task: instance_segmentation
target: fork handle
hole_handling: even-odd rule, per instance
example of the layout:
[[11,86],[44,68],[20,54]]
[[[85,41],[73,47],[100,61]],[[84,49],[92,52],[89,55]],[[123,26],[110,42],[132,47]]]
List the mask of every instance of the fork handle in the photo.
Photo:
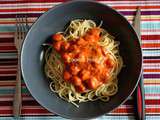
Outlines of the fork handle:
[[13,113],[14,117],[19,117],[21,113],[21,108],[22,104],[21,97],[21,74],[19,60],[18,61],[18,66],[16,78],[16,84],[14,97],[13,106]]

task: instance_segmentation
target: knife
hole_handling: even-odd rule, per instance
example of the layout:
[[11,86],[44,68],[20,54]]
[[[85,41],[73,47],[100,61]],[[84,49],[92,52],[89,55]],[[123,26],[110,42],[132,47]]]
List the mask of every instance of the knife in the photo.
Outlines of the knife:
[[[143,75],[142,73],[137,87],[134,92],[134,104],[135,110],[134,108],[136,116],[136,120],[145,120],[145,103],[144,88],[143,79]],[[141,29],[140,25],[141,21],[141,12],[140,7],[138,7],[135,18],[134,17],[133,25],[136,32],[139,38],[141,44]]]

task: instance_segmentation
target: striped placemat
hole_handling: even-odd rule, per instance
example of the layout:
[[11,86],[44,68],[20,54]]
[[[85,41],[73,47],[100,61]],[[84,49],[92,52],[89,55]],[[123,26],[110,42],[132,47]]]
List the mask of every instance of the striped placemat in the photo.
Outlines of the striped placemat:
[[[133,16],[134,17],[137,6],[141,6],[141,11],[142,17],[141,15],[142,23],[141,21],[142,42],[144,70],[145,99],[147,120],[160,120],[160,0],[138,1],[133,1],[123,0],[125,1],[97,0],[100,2],[108,5],[114,8],[124,15],[132,25]],[[50,8],[64,1],[62,0],[0,0],[0,115],[0,119],[13,119],[12,108],[13,97],[15,85],[16,72],[17,62],[17,54],[16,49],[14,45],[15,18],[16,14],[24,14],[28,16],[28,20],[31,25],[39,16]],[[33,119],[36,120],[42,119],[43,120],[47,119],[52,120],[50,119],[57,120],[64,120],[61,117],[49,112],[37,103],[31,96],[23,81],[22,86],[22,100],[23,98],[22,106],[23,104],[22,111],[22,119],[29,120]],[[133,111],[133,101],[130,96],[129,100],[111,113],[105,115],[96,119],[101,120],[116,120],[120,119],[127,120],[134,120]]]

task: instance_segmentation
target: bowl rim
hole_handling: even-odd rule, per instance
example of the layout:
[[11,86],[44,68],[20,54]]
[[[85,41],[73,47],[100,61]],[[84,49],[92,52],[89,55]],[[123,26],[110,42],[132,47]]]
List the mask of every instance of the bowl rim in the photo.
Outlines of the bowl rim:
[[20,58],[20,66],[22,73],[23,78],[25,78],[25,77],[24,73],[25,74],[23,70],[23,66],[25,66],[21,63],[23,63],[23,59],[24,53],[23,55],[24,49],[23,51],[26,41],[26,40],[30,34],[33,28],[34,25],[35,27],[38,22],[39,21],[45,17],[46,17],[46,15],[52,11],[53,11],[58,8],[61,7],[66,6],[66,5],[80,2],[93,3],[98,4],[102,6],[110,8],[113,11],[117,13],[115,14],[119,14],[129,25],[137,37],[138,41],[139,50],[141,58],[138,59],[141,59],[139,76],[137,76],[138,78],[137,82],[133,89],[131,91],[129,95],[118,105],[108,112],[103,113],[99,115],[93,116],[90,117],[90,116],[83,118],[85,117],[73,117],[63,114],[63,115],[58,113],[52,109],[48,108],[43,102],[38,99],[37,98],[33,92],[32,91],[28,84],[26,79],[24,79],[25,84],[31,95],[42,107],[53,113],[53,112],[58,115],[62,117],[72,119],[70,118],[75,119],[93,119],[101,116],[107,113],[111,112],[117,108],[121,105],[124,104],[133,93],[137,87],[138,84],[141,76],[142,74],[142,69],[143,61],[142,50],[140,42],[140,38],[137,33],[133,27],[128,21],[120,12],[115,9],[111,7],[106,4],[95,1],[87,0],[75,0],[77,1],[72,0],[70,1],[64,2],[57,5],[51,8],[45,12],[38,18],[36,20],[31,26],[27,34],[24,39],[21,47]]

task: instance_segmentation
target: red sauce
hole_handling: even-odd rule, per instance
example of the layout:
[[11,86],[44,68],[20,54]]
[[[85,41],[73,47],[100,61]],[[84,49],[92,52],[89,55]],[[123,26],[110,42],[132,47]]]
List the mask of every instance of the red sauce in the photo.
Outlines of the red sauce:
[[[114,63],[110,57],[109,55],[105,55],[105,53],[103,49],[98,43],[100,39],[100,34],[101,30],[98,28],[92,28],[92,29],[88,31],[85,35],[77,39],[70,42],[67,42],[63,41],[63,35],[58,33],[53,35],[53,46],[56,51],[60,53],[61,57],[65,64],[65,66],[63,76],[64,80],[73,84],[78,92],[83,92],[88,89],[95,89],[104,83],[108,82],[109,74],[110,70],[114,67]],[[97,61],[101,59],[98,58],[102,58],[102,61]]]

